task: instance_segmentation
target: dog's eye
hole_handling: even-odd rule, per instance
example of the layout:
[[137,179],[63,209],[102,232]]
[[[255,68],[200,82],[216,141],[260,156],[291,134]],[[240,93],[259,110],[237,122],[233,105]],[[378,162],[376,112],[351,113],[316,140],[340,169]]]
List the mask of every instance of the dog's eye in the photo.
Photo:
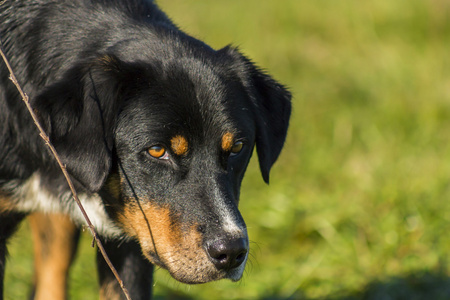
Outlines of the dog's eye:
[[157,145],[156,145],[149,148],[148,152],[152,157],[160,159],[168,159],[168,154],[166,150],[163,146]]
[[244,144],[242,141],[239,141],[235,142],[231,149],[231,155],[236,155],[242,151]]

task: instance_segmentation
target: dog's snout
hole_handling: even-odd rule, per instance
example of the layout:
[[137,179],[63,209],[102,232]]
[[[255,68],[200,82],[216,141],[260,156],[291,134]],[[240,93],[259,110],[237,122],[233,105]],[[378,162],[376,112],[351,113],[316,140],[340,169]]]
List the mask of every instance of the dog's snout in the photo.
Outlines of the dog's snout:
[[215,241],[208,246],[207,247],[207,252],[210,259],[216,267],[218,269],[227,271],[235,268],[241,265],[245,260],[247,255],[248,249],[248,241],[244,238],[228,238],[226,239],[220,239]]

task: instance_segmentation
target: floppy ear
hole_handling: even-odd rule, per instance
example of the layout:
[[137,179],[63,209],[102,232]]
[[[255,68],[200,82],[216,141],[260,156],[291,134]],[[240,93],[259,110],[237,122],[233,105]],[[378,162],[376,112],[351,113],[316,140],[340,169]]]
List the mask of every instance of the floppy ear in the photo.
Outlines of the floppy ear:
[[113,134],[115,120],[120,104],[118,95],[121,89],[121,63],[115,58],[111,56],[105,56],[90,63],[82,63],[68,70],[59,81],[49,86],[30,103],[37,112],[53,144],[70,174],[90,192],[97,192],[102,186],[110,170],[112,162]]
[[233,48],[228,47],[223,49],[235,57],[239,55],[244,68],[240,70],[240,76],[248,92],[255,107],[256,131],[256,147],[258,155],[261,172],[265,182],[269,183],[269,173],[272,166],[277,159],[280,153],[286,138],[291,110],[291,93],[283,86],[257,67],[248,59]]

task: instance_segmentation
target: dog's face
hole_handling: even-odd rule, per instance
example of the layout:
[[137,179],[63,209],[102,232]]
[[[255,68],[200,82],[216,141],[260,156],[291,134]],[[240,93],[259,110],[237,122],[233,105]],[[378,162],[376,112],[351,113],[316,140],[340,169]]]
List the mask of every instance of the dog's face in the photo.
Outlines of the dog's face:
[[170,75],[163,70],[156,72],[159,76],[146,86],[141,87],[140,92],[125,104],[117,122],[115,141],[119,167],[117,177],[121,185],[121,207],[115,210],[117,220],[129,235],[136,237],[140,242],[144,255],[151,261],[168,269],[175,278],[183,282],[198,283],[226,277],[236,280],[241,277],[248,251],[248,240],[245,224],[237,208],[240,184],[251,155],[255,139],[256,125],[243,88],[219,78],[206,66],[194,61],[184,63],[195,69],[196,77],[179,62],[173,62]]
[[[73,176],[89,191],[101,193],[109,214],[128,236],[135,238],[140,243],[143,254],[152,262],[167,269],[175,279],[187,283],[201,283],[224,278],[240,280],[248,257],[249,244],[245,224],[238,208],[240,186],[255,144],[257,148],[263,178],[267,181],[270,168],[278,156],[285,138],[290,111],[290,95],[283,87],[261,72],[235,50],[226,48],[202,59],[184,57],[162,62],[127,62],[120,58],[109,55],[101,57],[94,62],[68,72],[66,79],[46,90],[34,103],[51,132],[51,139],[60,152]],[[95,132],[96,140],[83,142],[85,156],[75,161],[68,140],[81,142],[88,132]],[[57,109],[60,113],[70,109],[70,116],[62,123],[51,116]],[[51,103],[65,89],[69,95],[65,103]],[[73,87],[74,79],[80,86]]]

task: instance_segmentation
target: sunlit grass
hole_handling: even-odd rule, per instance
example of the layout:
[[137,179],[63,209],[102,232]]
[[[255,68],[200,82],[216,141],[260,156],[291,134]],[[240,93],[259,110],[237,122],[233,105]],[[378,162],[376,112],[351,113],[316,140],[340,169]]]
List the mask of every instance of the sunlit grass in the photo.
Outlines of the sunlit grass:
[[[187,32],[204,40],[217,49],[232,43],[290,88],[294,96],[294,111],[286,147],[271,174],[271,184],[267,187],[262,181],[256,161],[251,164],[242,188],[241,209],[248,225],[252,246],[252,258],[246,275],[240,283],[220,282],[196,286],[189,286],[177,283],[164,271],[158,270],[154,286],[156,297],[176,297],[243,299],[298,299],[380,299],[388,295],[395,299],[411,299],[406,295],[416,295],[418,299],[450,299],[448,274],[450,246],[450,86],[450,3],[444,0],[428,1],[299,1],[295,0],[273,1],[205,1],[167,0],[160,2],[168,14]],[[20,231],[21,237],[13,239],[6,285],[7,299],[24,299],[31,279],[30,245],[25,231]],[[72,299],[97,299],[93,250],[89,247],[90,239],[86,232],[84,246],[73,273]]]

